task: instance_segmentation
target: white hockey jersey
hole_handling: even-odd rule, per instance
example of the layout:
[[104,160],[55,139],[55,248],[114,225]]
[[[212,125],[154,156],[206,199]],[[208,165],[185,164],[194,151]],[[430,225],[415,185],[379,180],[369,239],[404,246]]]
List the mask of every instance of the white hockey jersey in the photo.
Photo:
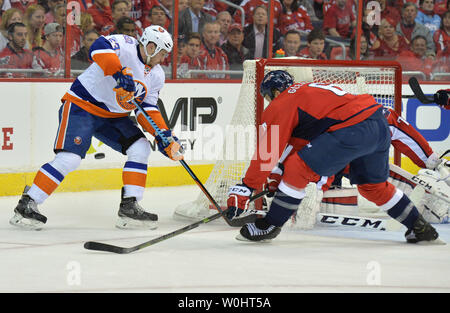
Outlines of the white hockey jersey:
[[[165,78],[164,72],[159,64],[151,68],[144,63],[138,51],[138,41],[134,38],[124,35],[111,35],[105,37],[103,36],[95,41],[90,50],[90,57],[95,61],[95,56],[104,55],[115,53],[119,58],[121,66],[131,69],[136,88],[135,99],[146,111],[159,111],[157,104],[159,93],[164,84]],[[109,118],[114,118],[128,115],[129,112],[136,109],[134,105],[128,103],[124,104],[117,101],[114,89],[117,84],[116,80],[110,75],[105,75],[107,69],[102,67],[94,61],[74,82],[68,92],[63,98],[63,100],[69,100],[94,115]]]

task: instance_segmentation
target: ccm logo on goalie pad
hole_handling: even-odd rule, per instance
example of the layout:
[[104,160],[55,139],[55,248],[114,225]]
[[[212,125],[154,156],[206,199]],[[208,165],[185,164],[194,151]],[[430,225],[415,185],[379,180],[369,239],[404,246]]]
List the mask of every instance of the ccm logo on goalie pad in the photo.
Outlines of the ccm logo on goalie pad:
[[235,186],[234,187],[230,187],[229,192],[229,194],[235,194],[245,196],[250,196],[251,192],[248,188],[243,188]]
[[383,221],[379,220],[367,219],[363,218],[353,217],[342,217],[330,215],[320,214],[320,218],[319,220],[321,223],[348,226],[354,226],[366,228],[376,229],[384,231],[387,230],[381,225]]
[[450,199],[449,195],[438,190],[434,190],[433,186],[431,185],[426,181],[422,179],[418,176],[417,175],[411,177],[411,181],[412,181],[423,187],[426,191],[432,194],[434,194],[440,198],[445,199],[448,201],[450,201]]

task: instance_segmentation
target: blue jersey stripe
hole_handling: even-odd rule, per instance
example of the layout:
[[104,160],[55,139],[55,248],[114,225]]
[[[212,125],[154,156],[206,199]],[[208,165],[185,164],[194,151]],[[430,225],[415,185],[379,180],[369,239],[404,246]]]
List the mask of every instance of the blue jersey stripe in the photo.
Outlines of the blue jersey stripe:
[[91,46],[89,50],[89,58],[92,62],[93,61],[91,56],[93,51],[98,50],[113,49],[112,45],[105,37],[101,36],[91,45]]
[[102,102],[97,101],[86,89],[77,78],[72,85],[70,89],[73,92],[80,98],[93,104],[109,112],[110,111],[106,104]]

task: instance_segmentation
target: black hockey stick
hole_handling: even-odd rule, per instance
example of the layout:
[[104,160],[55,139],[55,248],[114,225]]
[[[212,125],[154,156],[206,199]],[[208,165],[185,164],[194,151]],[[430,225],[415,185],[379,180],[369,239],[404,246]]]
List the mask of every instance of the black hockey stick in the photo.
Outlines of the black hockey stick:
[[[180,160],[181,165],[182,165],[200,188],[205,195],[214,207],[221,213],[227,224],[234,227],[239,226],[233,220],[229,220],[220,207],[201,182],[187,164],[184,160]],[[130,102],[140,111],[153,128],[155,132],[161,139],[165,144],[169,144],[168,140],[158,126],[148,114],[136,100],[132,99]]]
[[417,79],[415,77],[411,77],[409,80],[409,84],[412,90],[415,95],[422,103],[427,104],[433,103],[435,102],[434,97],[429,97],[424,94]]
[[[213,215],[174,231],[138,245],[131,247],[127,248],[98,242],[89,241],[84,244],[84,248],[90,250],[103,251],[115,253],[120,254],[126,254],[142,249],[160,242],[174,237],[188,231],[198,227],[199,225],[208,223],[221,217],[226,210],[225,211],[221,211]],[[257,218],[257,214],[252,214],[238,221],[242,224],[253,222]],[[267,194],[267,191],[263,191],[250,198],[250,202],[251,202]]]

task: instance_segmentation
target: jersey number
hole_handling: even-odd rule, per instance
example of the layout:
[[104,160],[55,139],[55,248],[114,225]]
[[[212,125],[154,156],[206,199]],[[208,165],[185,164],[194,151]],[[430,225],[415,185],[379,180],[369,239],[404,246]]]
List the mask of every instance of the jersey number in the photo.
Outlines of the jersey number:
[[324,84],[315,83],[311,83],[307,85],[311,87],[315,87],[323,89],[328,90],[339,96],[342,96],[348,93],[336,86]]

